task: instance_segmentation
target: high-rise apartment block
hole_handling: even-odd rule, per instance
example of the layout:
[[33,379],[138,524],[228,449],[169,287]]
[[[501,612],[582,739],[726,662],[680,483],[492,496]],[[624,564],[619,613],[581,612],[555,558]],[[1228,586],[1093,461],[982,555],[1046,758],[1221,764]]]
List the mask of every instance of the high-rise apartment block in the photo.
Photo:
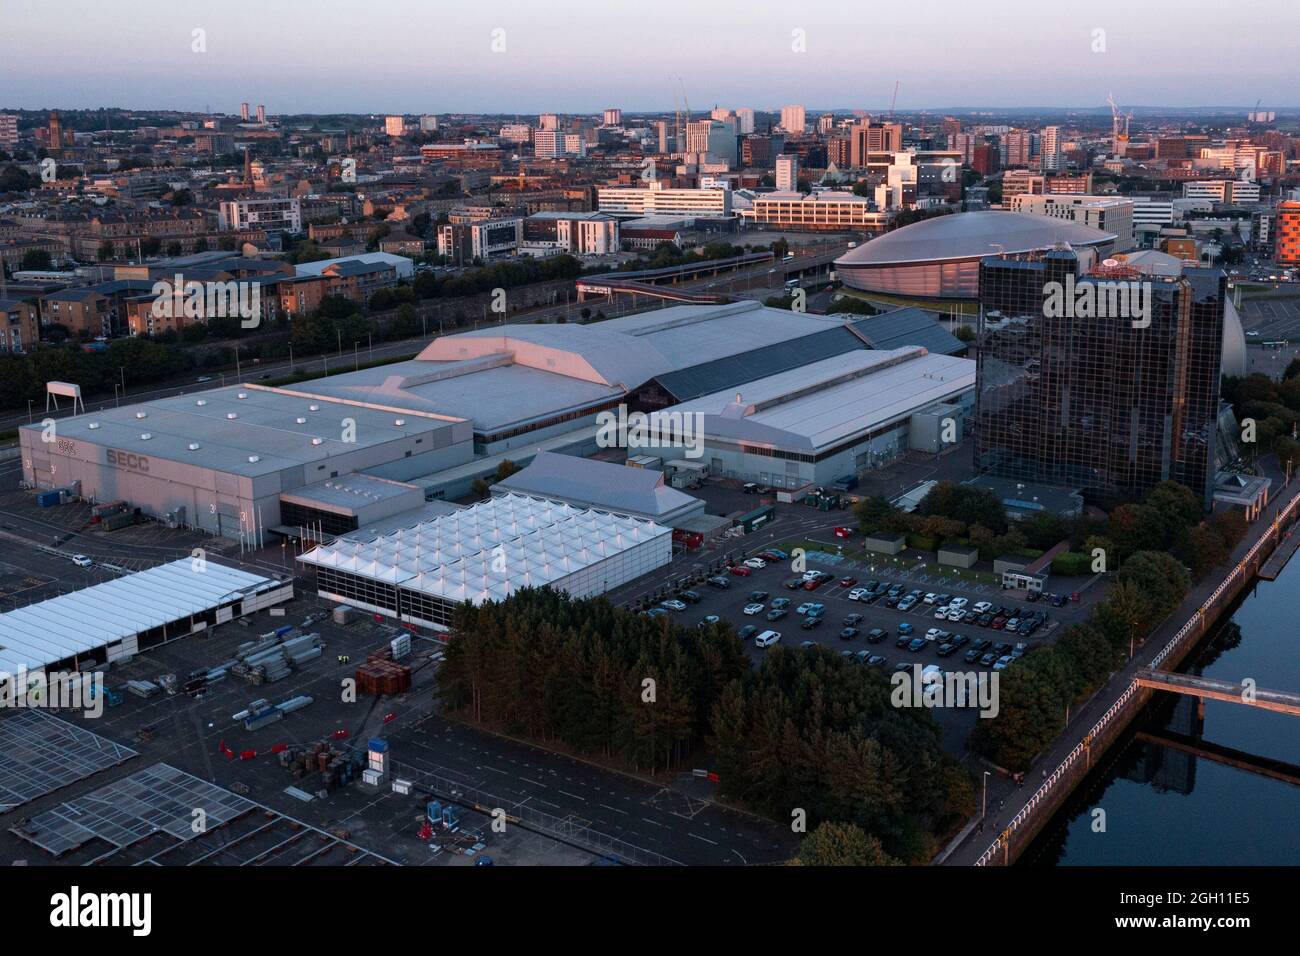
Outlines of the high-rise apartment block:
[[805,108],[800,105],[789,105],[781,108],[780,121],[781,128],[788,133],[798,136],[804,132],[806,123],[806,115]]

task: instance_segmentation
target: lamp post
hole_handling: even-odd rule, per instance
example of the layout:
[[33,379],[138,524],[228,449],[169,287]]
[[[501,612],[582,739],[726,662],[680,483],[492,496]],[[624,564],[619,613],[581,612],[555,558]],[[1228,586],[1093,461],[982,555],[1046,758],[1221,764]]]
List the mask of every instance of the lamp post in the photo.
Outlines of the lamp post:
[[987,781],[991,771],[984,771],[982,780],[983,786],[981,824],[983,824],[987,814]]

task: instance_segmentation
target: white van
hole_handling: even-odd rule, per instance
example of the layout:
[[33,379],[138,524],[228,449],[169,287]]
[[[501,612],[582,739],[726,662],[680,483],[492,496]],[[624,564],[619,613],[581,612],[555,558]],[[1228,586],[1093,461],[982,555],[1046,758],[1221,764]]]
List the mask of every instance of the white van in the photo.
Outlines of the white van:
[[758,635],[755,640],[755,645],[760,648],[767,648],[780,641],[781,637],[780,633],[773,630],[767,630]]

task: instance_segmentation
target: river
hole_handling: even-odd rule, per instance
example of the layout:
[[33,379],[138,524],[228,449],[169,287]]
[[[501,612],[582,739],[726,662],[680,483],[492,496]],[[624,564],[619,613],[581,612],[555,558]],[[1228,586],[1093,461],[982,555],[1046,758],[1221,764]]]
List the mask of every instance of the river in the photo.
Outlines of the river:
[[[1214,700],[1204,702],[1204,720],[1199,720],[1194,699],[1159,692],[1021,857],[1021,866],[1073,865],[1294,865],[1300,861],[1300,784],[1267,778],[1159,743],[1139,739],[1139,735],[1166,736],[1170,734],[1300,766],[1300,718]],[[1261,688],[1300,692],[1300,560],[1292,560],[1275,582],[1258,580],[1229,610],[1209,638],[1188,655],[1178,670],[1238,683],[1249,677]]]

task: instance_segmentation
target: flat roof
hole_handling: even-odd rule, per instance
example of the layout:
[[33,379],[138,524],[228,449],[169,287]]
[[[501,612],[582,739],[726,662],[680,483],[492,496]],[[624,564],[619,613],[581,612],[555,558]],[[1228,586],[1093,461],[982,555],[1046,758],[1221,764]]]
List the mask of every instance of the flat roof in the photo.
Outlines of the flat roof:
[[910,347],[891,350],[863,350],[848,352],[752,382],[735,392],[718,392],[651,414],[652,421],[666,414],[703,413],[706,437],[811,452],[829,447],[910,416],[914,412],[975,387],[976,363],[972,360],[933,354],[922,348]]
[[[250,477],[278,472],[293,466],[325,461],[334,454],[452,427],[463,419],[380,409],[291,391],[244,383],[115,408],[108,408],[57,420],[60,439],[82,441]],[[356,422],[355,442],[343,442],[342,422],[346,417]],[[23,430],[40,431],[40,424],[22,426]]]
[[193,568],[191,558],[186,558],[0,614],[0,670],[13,675],[24,669],[35,670],[73,656],[87,653],[160,626],[214,609],[237,593],[249,593],[278,585],[277,580],[207,560],[201,572]]
[[494,484],[493,488],[515,493],[563,500],[573,499],[602,510],[607,509],[619,513],[628,512],[657,518],[696,504],[700,500],[666,485],[663,472],[655,469],[640,468],[540,450],[526,468]]
[[280,501],[290,501],[330,509],[341,509],[351,513],[355,508],[416,493],[423,499],[423,490],[421,486],[360,473],[354,473],[339,477],[322,480],[280,495]]
[[502,600],[524,587],[542,587],[645,542],[671,533],[671,529],[647,520],[615,515],[539,498],[511,494],[491,499],[367,542],[345,537],[317,546],[297,560],[321,568],[330,568],[432,595],[452,603]]

